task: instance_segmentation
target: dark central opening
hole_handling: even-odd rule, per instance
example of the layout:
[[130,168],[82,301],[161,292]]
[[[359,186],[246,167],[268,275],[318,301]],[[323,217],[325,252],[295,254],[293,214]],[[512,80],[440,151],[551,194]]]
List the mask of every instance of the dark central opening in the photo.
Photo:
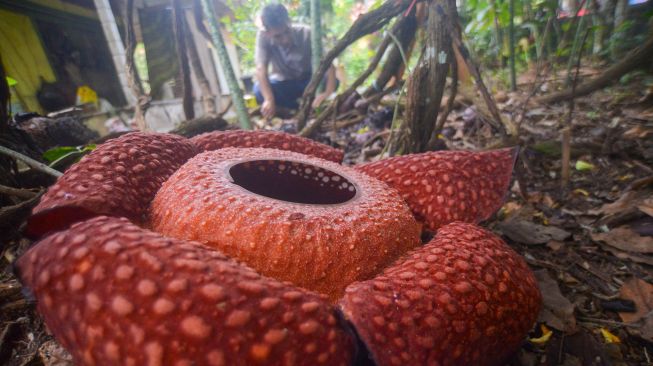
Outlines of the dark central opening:
[[340,204],[348,201],[356,196],[356,189],[355,185],[342,176],[324,168],[300,162],[279,160],[256,160],[237,164],[228,169],[232,182],[253,193],[279,200],[305,204]]

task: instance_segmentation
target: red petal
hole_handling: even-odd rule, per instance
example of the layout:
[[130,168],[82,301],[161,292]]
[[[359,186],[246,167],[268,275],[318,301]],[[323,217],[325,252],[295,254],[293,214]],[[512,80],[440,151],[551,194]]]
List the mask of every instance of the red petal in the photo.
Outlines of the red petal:
[[356,168],[386,183],[399,191],[401,195],[407,202],[417,219],[424,222],[429,230],[435,231],[442,226],[455,221],[477,223],[488,218],[501,207],[510,182],[517,149],[508,148],[486,152],[448,151],[431,152],[391,158],[356,166]]
[[536,319],[541,301],[541,296],[532,272],[521,257],[513,251],[500,239],[489,232],[472,224],[454,223],[439,229],[436,238],[426,245],[410,253],[375,279],[350,285],[340,305],[345,315],[354,325],[360,337],[368,347],[377,365],[498,365],[517,349]]
[[64,229],[72,223],[102,214],[128,218],[136,222],[143,222],[150,202],[163,182],[191,157],[197,153],[195,146],[188,140],[180,136],[165,134],[136,132],[127,134],[103,144],[65,172],[63,176],[50,188],[33,211],[33,215],[28,222],[27,232],[30,236],[39,237],[48,232]]
[[191,139],[198,147],[202,151],[216,150],[228,147],[257,148],[273,148],[283,150],[296,152],[332,161],[339,163],[343,160],[344,152],[340,150],[304,137],[281,132],[267,131],[256,131],[235,130],[231,131],[218,131],[206,133],[195,137]]
[[156,233],[142,229],[122,218],[96,217],[44,238],[18,260],[17,267],[23,281],[35,294],[38,309],[55,338],[73,355],[76,365],[151,365],[164,363],[170,365],[194,364],[215,365],[259,364],[324,364],[345,365],[350,362],[353,350],[352,337],[338,324],[333,307],[319,295],[259,275],[249,268],[228,259],[218,252],[196,243],[166,238]]

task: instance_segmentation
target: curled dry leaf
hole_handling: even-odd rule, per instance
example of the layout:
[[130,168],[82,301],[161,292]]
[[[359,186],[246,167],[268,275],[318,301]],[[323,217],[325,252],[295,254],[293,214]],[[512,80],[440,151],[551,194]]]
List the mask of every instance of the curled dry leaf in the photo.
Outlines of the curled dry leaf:
[[512,240],[529,245],[545,244],[552,240],[563,241],[569,237],[571,233],[556,227],[536,224],[532,222],[516,218],[498,224],[498,226],[501,231]]
[[620,289],[620,297],[631,300],[635,303],[636,312],[620,312],[619,315],[623,321],[629,323],[636,322],[642,319],[653,310],[653,285],[641,279],[633,277],[626,281]]
[[619,227],[613,229],[606,233],[591,233],[591,239],[597,242],[601,242],[626,252],[644,253],[647,254],[653,253],[653,237],[643,236],[638,235],[635,231],[627,227]]
[[620,297],[634,301],[636,306],[636,312],[632,313],[622,312],[618,314],[625,323],[638,323],[640,327],[627,329],[632,333],[650,342],[653,342],[653,285],[641,279],[633,277],[625,282],[620,291]]

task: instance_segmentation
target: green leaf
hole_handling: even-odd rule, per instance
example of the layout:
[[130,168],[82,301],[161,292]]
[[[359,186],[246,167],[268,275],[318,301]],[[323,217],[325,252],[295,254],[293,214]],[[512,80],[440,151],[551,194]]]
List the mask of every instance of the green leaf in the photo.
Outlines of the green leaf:
[[71,146],[57,147],[53,148],[47,151],[43,154],[43,158],[48,162],[50,166],[55,166],[61,161],[73,155],[79,155],[80,158],[87,153],[92,151],[96,148],[96,144],[87,144],[89,145],[73,147]]
[[10,87],[15,86],[18,82],[14,79],[8,76],[6,78],[8,86]]
[[50,163],[57,160],[66,155],[72,152],[77,152],[79,151],[77,147],[66,146],[62,147],[56,147],[48,150],[43,154],[43,158]]
[[575,169],[579,171],[589,171],[595,169],[595,166],[592,164],[591,163],[580,160],[578,160],[575,165]]

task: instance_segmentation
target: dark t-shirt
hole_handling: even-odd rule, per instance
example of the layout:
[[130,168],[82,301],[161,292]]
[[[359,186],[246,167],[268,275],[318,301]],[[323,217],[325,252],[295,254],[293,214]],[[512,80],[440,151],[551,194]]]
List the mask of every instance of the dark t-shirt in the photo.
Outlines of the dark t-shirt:
[[255,61],[257,65],[266,65],[271,64],[272,68],[270,75],[270,79],[279,80],[293,80],[309,78],[311,73],[311,45],[310,28],[302,25],[292,25],[290,28],[293,44],[287,49],[275,44],[261,30],[257,34],[255,56]]

